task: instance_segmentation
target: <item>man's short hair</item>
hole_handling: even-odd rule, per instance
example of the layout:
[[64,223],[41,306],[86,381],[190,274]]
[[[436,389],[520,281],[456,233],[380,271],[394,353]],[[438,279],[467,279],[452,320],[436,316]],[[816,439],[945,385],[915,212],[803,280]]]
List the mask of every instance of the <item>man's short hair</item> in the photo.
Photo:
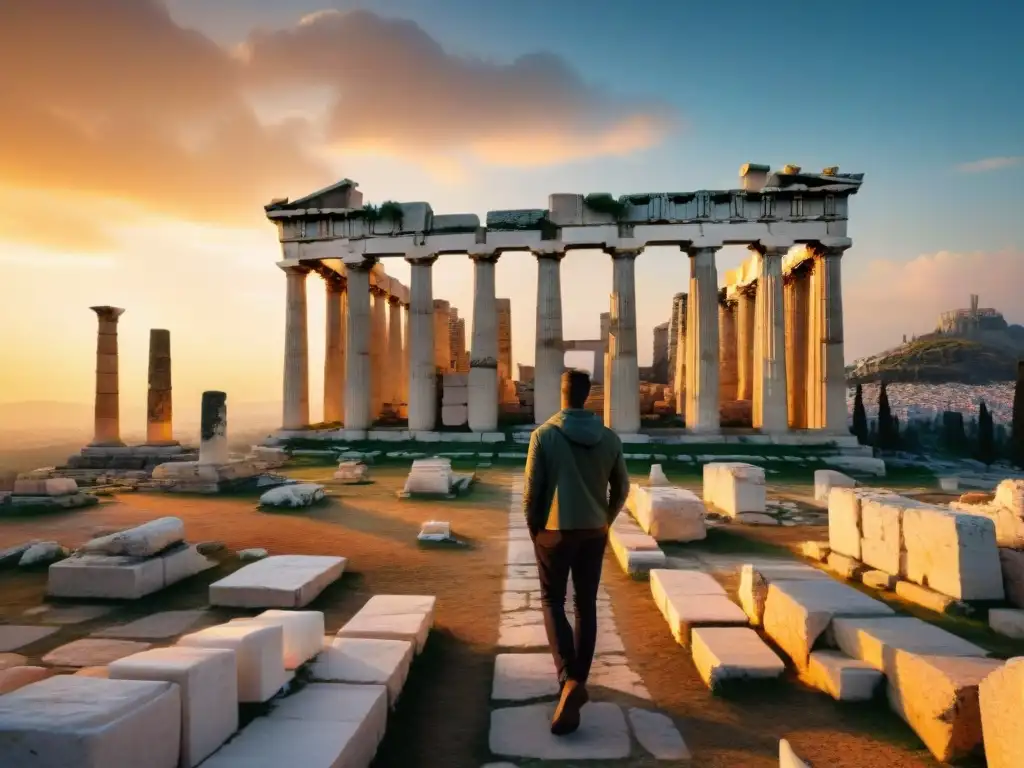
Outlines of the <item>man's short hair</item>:
[[583,409],[591,389],[591,379],[589,373],[583,370],[571,369],[563,373],[561,379],[561,393],[563,402],[570,408],[577,409]]

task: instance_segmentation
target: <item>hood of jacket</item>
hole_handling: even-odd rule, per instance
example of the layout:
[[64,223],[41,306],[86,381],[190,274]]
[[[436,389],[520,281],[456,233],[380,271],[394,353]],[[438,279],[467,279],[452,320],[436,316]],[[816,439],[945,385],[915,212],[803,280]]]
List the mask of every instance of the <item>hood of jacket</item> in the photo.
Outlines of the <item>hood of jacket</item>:
[[564,409],[550,417],[547,423],[564,434],[567,439],[574,443],[587,447],[593,447],[601,441],[604,433],[604,426],[602,420],[598,418],[596,414],[584,409]]

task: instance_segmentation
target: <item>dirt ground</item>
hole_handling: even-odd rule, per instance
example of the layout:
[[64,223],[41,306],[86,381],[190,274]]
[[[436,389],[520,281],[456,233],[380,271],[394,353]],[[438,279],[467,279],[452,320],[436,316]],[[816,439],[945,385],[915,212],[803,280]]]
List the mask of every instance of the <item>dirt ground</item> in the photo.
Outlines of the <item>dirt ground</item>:
[[[396,499],[405,470],[376,468],[373,485],[341,486],[327,482],[332,469],[325,465],[288,473],[327,484],[332,494],[324,504],[299,512],[271,513],[255,510],[255,498],[124,494],[83,511],[0,520],[0,549],[33,538],[51,538],[74,547],[95,535],[167,515],[182,517],[190,542],[217,540],[226,544],[227,554],[218,568],[87,623],[68,626],[21,652],[36,659],[55,647],[100,628],[163,609],[205,607],[207,585],[240,565],[231,551],[262,546],[274,554],[331,554],[350,558],[344,576],[309,607],[325,612],[328,633],[333,633],[375,593],[423,593],[438,596],[434,630],[423,655],[417,659],[374,766],[380,768],[478,768],[488,761],[489,698],[496,648],[512,470],[482,469],[480,481],[465,499],[439,502]],[[695,758],[686,764],[703,768],[766,768],[777,765],[778,738],[787,737],[804,759],[829,768],[905,768],[936,765],[911,731],[880,700],[861,706],[842,705],[797,683],[791,673],[783,683],[752,689],[739,698],[713,698],[697,674],[686,651],[675,643],[651,598],[648,583],[626,578],[610,555],[604,572],[619,631],[633,667],[643,678],[657,707],[674,718]],[[44,602],[45,572],[0,572],[0,623],[44,623],[23,612]],[[467,547],[422,547],[415,540],[421,522],[432,519],[448,520]],[[823,529],[786,528],[725,546],[775,548],[774,536],[795,540],[824,537]],[[211,611],[211,624],[241,612]],[[707,546],[720,547],[731,539],[716,536]]]

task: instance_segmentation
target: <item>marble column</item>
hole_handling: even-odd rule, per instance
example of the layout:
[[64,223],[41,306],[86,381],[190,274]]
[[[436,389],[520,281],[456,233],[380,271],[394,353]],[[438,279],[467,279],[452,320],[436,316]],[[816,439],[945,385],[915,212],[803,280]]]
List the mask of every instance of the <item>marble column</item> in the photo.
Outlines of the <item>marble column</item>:
[[687,347],[686,338],[687,329],[686,325],[689,318],[689,294],[681,294],[682,299],[679,305],[679,317],[677,321],[677,332],[675,358],[675,368],[673,378],[673,390],[675,401],[676,413],[685,418],[686,410],[686,351]]
[[737,400],[737,362],[738,358],[737,345],[737,301],[720,294],[719,307],[719,399],[721,404]]
[[369,275],[374,263],[372,258],[356,264],[346,263],[348,308],[346,347],[346,366],[344,403],[345,411],[344,423],[347,430],[368,430],[372,421],[372,386],[370,348],[371,340],[371,316]]
[[560,273],[560,263],[565,254],[564,250],[535,251],[538,267],[535,354],[534,397],[534,422],[540,425],[561,409],[561,375],[564,369],[564,354]]
[[613,259],[613,285],[609,334],[610,379],[606,383],[605,399],[607,416],[606,425],[620,434],[638,434],[641,426],[636,316],[635,261],[643,248],[611,248],[606,251]]
[[809,282],[806,269],[801,268],[784,277],[785,328],[787,377],[788,381],[787,392],[789,423],[790,429],[805,429],[807,425],[807,390],[808,324]]
[[737,400],[751,401],[753,397],[753,351],[755,338],[756,320],[755,304],[756,300],[756,287],[746,287],[738,290],[737,312]]
[[384,400],[392,405],[393,410],[397,413],[399,404],[403,402],[402,381],[401,371],[403,362],[402,339],[402,306],[397,296],[388,296],[387,355],[386,374],[383,379],[387,390],[384,394]]
[[824,364],[823,379],[824,419],[823,428],[831,433],[848,434],[847,391],[845,369],[844,330],[841,275],[841,258],[845,248],[822,248],[820,258],[823,265],[821,294],[823,299],[822,306],[823,323],[822,356]]
[[227,464],[229,459],[227,436],[226,400],[226,393],[218,391],[207,391],[202,394],[201,415],[201,437],[198,463],[203,464]]
[[468,381],[468,421],[470,429],[475,432],[494,432],[498,428],[498,321],[495,288],[495,267],[500,253],[492,252],[470,254],[474,267],[474,288],[472,334]]
[[344,420],[345,343],[344,334],[344,280],[337,273],[325,271],[323,276],[326,290],[326,311],[325,348],[323,389],[323,421],[329,423],[338,423]]
[[383,409],[383,405],[387,398],[386,365],[388,356],[387,349],[387,301],[388,295],[385,291],[371,287],[372,304],[371,315],[371,337],[370,348],[371,370],[371,413],[374,420],[381,416]]
[[403,314],[402,356],[401,373],[401,398],[400,402],[408,406],[409,399],[410,348],[411,350],[410,337],[410,318],[411,314],[409,305],[405,304]]
[[764,249],[759,255],[758,281],[756,303],[756,330],[754,358],[753,427],[766,432],[782,432],[788,428],[788,415],[783,296],[782,261],[789,248],[772,246]]
[[301,429],[309,425],[309,381],[306,280],[310,269],[299,266],[283,267],[287,280],[285,346],[283,393],[283,429]]
[[805,340],[806,352],[804,379],[805,403],[804,420],[806,429],[823,429],[825,424],[824,401],[823,319],[823,298],[821,289],[824,283],[824,264],[819,254],[814,253],[806,265],[806,278],[807,308]]
[[685,416],[687,428],[694,432],[715,433],[720,428],[719,387],[718,289],[715,256],[718,248],[688,248],[691,274],[688,303],[686,362],[686,403]]
[[432,266],[437,258],[436,254],[422,257],[407,258],[411,266],[409,329],[408,427],[410,431],[430,431],[435,429],[437,418],[436,388],[434,306],[432,294]]
[[159,329],[150,329],[147,410],[147,445],[164,446],[171,446],[179,444],[173,439],[172,414],[172,388],[170,334],[169,330]]
[[98,329],[96,358],[94,416],[94,437],[90,445],[97,447],[116,447],[124,445],[119,436],[119,372],[117,327],[119,318],[125,309],[107,306],[95,306],[90,308],[98,316]]

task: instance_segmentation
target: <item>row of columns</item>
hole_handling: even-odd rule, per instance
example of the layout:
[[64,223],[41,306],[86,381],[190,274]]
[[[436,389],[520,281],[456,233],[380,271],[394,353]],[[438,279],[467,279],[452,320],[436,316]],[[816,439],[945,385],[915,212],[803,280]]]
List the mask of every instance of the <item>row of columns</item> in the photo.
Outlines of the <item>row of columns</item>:
[[[769,433],[791,428],[845,430],[846,416],[839,249],[820,249],[811,262],[784,280],[782,266],[787,247],[758,247],[757,283],[741,290],[735,300],[720,302],[714,247],[688,248],[690,274],[685,335],[681,334],[675,360],[685,386],[678,402],[692,432],[715,433],[720,428],[719,405],[722,392],[736,393],[734,399],[753,400],[753,426]],[[411,266],[410,302],[403,336],[400,301],[369,285],[373,260],[347,265],[346,278],[326,273],[328,302],[324,413],[326,421],[343,421],[347,429],[367,430],[385,402],[407,402],[409,430],[432,430],[436,422],[435,328],[432,271],[436,253],[406,257]],[[637,356],[635,261],[643,246],[606,248],[614,263],[605,397],[607,426],[623,434],[640,430],[639,366]],[[469,254],[474,264],[474,293],[468,412],[470,429],[481,432],[498,429],[498,326],[495,280],[496,250]],[[564,365],[560,267],[565,249],[536,250],[538,268],[534,395],[534,419],[539,424],[560,409],[560,378]],[[309,423],[305,281],[308,268],[288,265],[284,398],[284,427],[297,429]]]

